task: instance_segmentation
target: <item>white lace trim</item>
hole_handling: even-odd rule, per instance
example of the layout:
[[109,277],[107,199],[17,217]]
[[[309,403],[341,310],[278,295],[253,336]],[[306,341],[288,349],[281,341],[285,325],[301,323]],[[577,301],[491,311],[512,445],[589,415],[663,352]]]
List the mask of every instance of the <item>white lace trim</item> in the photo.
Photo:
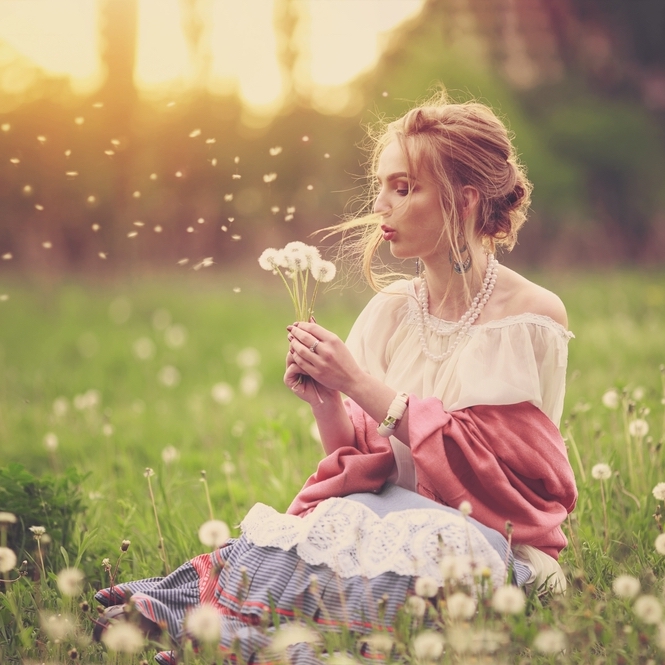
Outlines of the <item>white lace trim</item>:
[[[430,576],[443,586],[444,577],[455,577],[471,587],[474,583],[473,573],[485,567],[489,568],[495,588],[504,584],[505,565],[498,553],[488,542],[479,530],[459,515],[436,509],[413,509],[390,513],[382,519],[361,503],[343,498],[331,498],[322,502],[309,514],[303,518],[279,513],[267,505],[258,503],[253,506],[241,524],[242,531],[249,542],[262,547],[275,547],[286,551],[296,547],[298,555],[306,562],[313,565],[325,564],[342,577],[360,576],[373,578],[386,572],[419,577]],[[462,560],[468,561],[472,565],[460,566]]]
[[[484,323],[472,325],[468,330],[469,335],[474,334],[476,330],[484,328],[498,328],[520,324],[530,324],[548,328],[568,340],[575,337],[573,333],[549,316],[530,312],[507,316],[500,319],[491,320]],[[408,298],[408,313],[406,321],[410,324],[417,324],[420,315],[419,304],[413,281],[409,281],[407,286],[408,292],[414,298]],[[430,320],[443,335],[448,330],[452,331],[457,326],[456,322],[438,318],[430,314]]]

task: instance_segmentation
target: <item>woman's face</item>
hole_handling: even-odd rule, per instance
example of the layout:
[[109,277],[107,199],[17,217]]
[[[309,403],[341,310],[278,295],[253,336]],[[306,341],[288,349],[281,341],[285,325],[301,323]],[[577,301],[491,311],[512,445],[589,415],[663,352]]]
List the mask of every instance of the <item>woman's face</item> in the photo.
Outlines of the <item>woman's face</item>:
[[447,258],[448,249],[442,233],[444,224],[437,187],[431,179],[422,176],[417,181],[409,177],[408,162],[400,144],[397,140],[392,140],[381,153],[378,163],[377,176],[379,187],[379,193],[374,205],[374,212],[382,216],[380,223],[384,239],[389,242],[392,255],[399,259],[414,258]]

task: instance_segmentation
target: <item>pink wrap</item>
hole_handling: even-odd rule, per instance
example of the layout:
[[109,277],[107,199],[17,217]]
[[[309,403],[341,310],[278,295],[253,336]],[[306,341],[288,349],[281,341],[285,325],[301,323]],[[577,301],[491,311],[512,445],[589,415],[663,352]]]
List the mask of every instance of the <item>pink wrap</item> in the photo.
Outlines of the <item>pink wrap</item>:
[[[411,395],[409,403],[409,429],[410,445],[417,472],[419,493],[445,505],[457,508],[464,499],[471,502],[474,518],[503,534],[507,520],[513,522],[513,543],[531,545],[556,558],[567,542],[560,525],[575,506],[577,493],[574,477],[560,432],[546,415],[530,403],[495,406],[479,405],[448,413],[437,398],[420,399]],[[345,405],[356,430],[356,446],[339,449],[321,461],[316,472],[307,481],[288,509],[288,514],[305,515],[324,499],[359,492],[378,492],[394,469],[394,458],[389,441],[376,433],[377,423],[349,399]]]

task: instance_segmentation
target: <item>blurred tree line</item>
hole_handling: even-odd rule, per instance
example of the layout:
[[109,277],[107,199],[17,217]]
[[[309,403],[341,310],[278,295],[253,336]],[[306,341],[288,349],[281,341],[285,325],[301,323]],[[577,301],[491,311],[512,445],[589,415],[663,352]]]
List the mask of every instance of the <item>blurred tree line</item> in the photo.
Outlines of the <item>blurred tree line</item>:
[[443,84],[457,99],[477,98],[488,103],[508,121],[535,186],[533,210],[511,262],[552,265],[661,262],[665,257],[665,4],[660,0],[426,0],[422,12],[391,35],[377,67],[344,90],[326,92],[339,97],[335,114],[321,104],[321,95],[298,76],[303,47],[297,32],[306,5],[298,0],[276,0],[274,13],[286,101],[278,114],[267,123],[253,120],[237,95],[213,96],[205,90],[209,62],[204,40],[205,2],[181,0],[183,25],[199,82],[186,93],[159,101],[140,97],[133,83],[137,0],[101,0],[103,57],[107,74],[104,86],[88,99],[74,96],[65,82],[33,73],[35,84],[18,98],[0,92],[0,270],[115,272],[133,267],[163,269],[206,266],[205,258],[224,265],[255,258],[266,247],[301,238],[352,211],[362,191],[364,127],[382,118],[393,118]]

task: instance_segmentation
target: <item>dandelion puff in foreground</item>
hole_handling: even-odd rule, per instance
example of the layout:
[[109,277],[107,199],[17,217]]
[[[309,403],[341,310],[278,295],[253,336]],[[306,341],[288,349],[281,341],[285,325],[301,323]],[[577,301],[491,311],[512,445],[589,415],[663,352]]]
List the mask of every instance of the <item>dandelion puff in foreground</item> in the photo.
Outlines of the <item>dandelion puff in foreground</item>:
[[439,586],[438,582],[432,577],[424,576],[416,579],[414,587],[416,595],[428,598],[435,596],[438,592]]
[[284,654],[288,648],[294,645],[303,643],[312,644],[320,643],[321,637],[315,631],[303,625],[297,624],[288,624],[282,626],[275,634],[270,645],[270,650],[279,654]]
[[76,620],[68,615],[57,614],[42,613],[40,617],[42,627],[49,638],[57,642],[61,642],[76,631]]
[[198,536],[201,543],[206,546],[218,548],[225,544],[230,539],[230,530],[227,524],[220,520],[212,520],[207,521],[201,525],[198,532]]
[[492,598],[492,606],[494,610],[501,614],[520,614],[524,611],[526,604],[526,599],[522,590],[515,586],[510,586],[506,585],[497,589]]
[[604,463],[600,463],[592,466],[591,474],[594,479],[601,480],[606,480],[610,478],[612,474],[610,466]]
[[132,624],[125,621],[120,621],[109,626],[102,636],[102,640],[108,649],[115,652],[136,653],[143,649],[145,640],[143,635],[139,628]]
[[650,624],[656,624],[660,622],[662,618],[662,606],[658,599],[652,595],[645,594],[639,597],[635,602],[633,608],[636,616],[645,623]]
[[413,641],[413,651],[415,655],[419,660],[428,661],[437,661],[442,656],[445,642],[443,636],[436,632],[432,631],[426,631],[419,634]]
[[187,630],[198,640],[202,642],[217,642],[220,637],[220,618],[216,609],[211,604],[203,604],[198,607],[188,614],[185,621]]
[[17,522],[17,518],[15,514],[10,512],[4,511],[0,511],[0,524],[13,524]]
[[425,600],[420,596],[414,595],[416,596],[409,596],[406,601],[404,607],[407,613],[411,615],[416,617],[421,618],[425,615],[427,604]]
[[616,577],[612,583],[612,587],[614,594],[621,598],[632,599],[640,592],[641,588],[639,580],[631,575],[624,574]]
[[533,643],[533,647],[538,651],[545,654],[554,654],[562,652],[566,647],[566,638],[563,632],[558,629],[553,629],[549,628],[540,631],[536,636]]
[[393,638],[386,632],[375,632],[361,639],[368,647],[372,653],[389,654],[392,650],[394,643]]
[[476,610],[476,603],[473,598],[462,592],[457,592],[448,597],[447,602],[448,616],[454,620],[464,620],[472,618]]
[[629,423],[628,429],[631,436],[637,438],[641,438],[645,436],[649,431],[649,426],[647,422],[643,419],[635,419]]
[[0,547],[0,573],[5,573],[9,572],[15,568],[17,563],[17,558],[15,553],[10,548],[4,547]]
[[59,572],[57,578],[57,584],[58,588],[63,595],[70,596],[77,596],[81,594],[83,589],[84,574],[77,568],[69,567],[71,568],[66,568]]

